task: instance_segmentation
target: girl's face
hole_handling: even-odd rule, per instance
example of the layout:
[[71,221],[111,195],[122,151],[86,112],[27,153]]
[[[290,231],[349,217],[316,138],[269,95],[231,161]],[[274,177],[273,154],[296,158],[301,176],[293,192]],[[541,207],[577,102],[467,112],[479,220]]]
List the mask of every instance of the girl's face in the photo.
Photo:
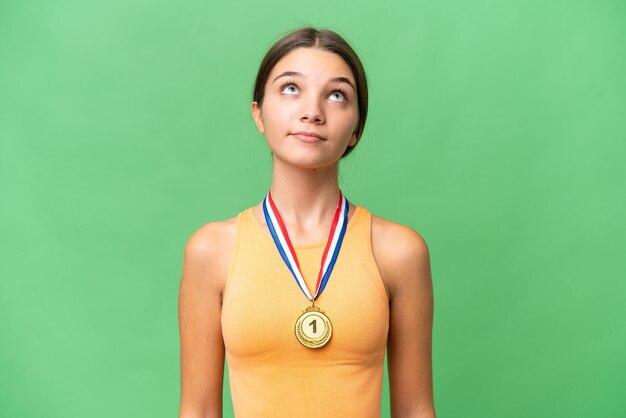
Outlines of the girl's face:
[[[355,131],[358,127],[358,107],[355,81],[349,66],[336,54],[315,48],[297,48],[286,55],[273,67],[265,85],[265,94],[261,108],[256,101],[252,103],[252,113],[258,129],[265,136],[274,157],[294,165],[309,168],[323,167],[336,163],[349,145],[355,145],[357,140]],[[296,135],[299,131],[317,134],[320,138]]]

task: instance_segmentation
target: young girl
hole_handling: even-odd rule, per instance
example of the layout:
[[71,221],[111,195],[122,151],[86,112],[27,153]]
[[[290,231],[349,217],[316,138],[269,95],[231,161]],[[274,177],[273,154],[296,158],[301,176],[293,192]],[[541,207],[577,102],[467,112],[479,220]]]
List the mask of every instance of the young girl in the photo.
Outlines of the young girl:
[[373,215],[364,207],[350,203],[338,187],[338,161],[354,150],[361,136],[366,119],[368,98],[365,72],[355,51],[335,32],[307,27],[292,31],[273,45],[259,67],[252,105],[252,115],[260,134],[264,134],[273,157],[272,184],[263,201],[228,220],[208,223],[193,234],[186,243],[179,299],[179,316],[181,347],[181,418],[221,417],[224,364],[226,355],[234,410],[236,418],[380,417],[384,356],[387,348],[391,417],[435,418],[432,384],[431,345],[433,302],[429,252],[424,239],[411,228]]

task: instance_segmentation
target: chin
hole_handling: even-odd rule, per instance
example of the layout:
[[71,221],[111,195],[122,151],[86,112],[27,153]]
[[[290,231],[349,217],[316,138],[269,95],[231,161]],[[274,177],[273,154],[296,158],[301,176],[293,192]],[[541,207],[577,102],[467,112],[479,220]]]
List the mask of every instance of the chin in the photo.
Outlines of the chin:
[[322,168],[327,167],[332,165],[338,161],[340,156],[334,159],[326,157],[322,158],[318,155],[311,155],[311,153],[306,154],[281,156],[275,156],[279,159],[285,164],[298,167],[305,169],[311,169]]

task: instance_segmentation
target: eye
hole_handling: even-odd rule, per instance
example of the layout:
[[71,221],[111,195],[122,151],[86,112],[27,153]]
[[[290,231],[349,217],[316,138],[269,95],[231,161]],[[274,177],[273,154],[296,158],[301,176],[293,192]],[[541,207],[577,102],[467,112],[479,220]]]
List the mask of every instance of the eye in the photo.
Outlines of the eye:
[[340,98],[341,99],[337,101],[343,102],[347,102],[347,97],[344,91],[343,90],[338,88],[333,91],[331,95],[337,94]]
[[[295,83],[293,81],[289,80],[288,80],[281,85],[279,90],[282,92],[286,87],[290,87],[291,86],[297,89],[297,87]],[[294,93],[288,93],[287,94],[291,95]]]

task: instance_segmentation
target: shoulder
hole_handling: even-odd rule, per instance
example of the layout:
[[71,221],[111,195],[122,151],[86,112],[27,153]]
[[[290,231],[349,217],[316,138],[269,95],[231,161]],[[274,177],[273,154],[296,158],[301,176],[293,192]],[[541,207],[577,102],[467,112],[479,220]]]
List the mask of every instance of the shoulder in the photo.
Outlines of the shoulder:
[[187,240],[185,247],[185,255],[195,259],[200,258],[200,259],[214,256],[216,251],[222,247],[225,241],[234,240],[236,233],[236,226],[237,216],[228,219],[206,223],[190,235]]
[[430,254],[428,246],[423,236],[411,227],[376,216],[372,214],[372,247],[375,260],[378,266],[389,296],[393,297],[394,293],[405,287],[419,286],[421,282],[430,281]]
[[182,280],[203,288],[210,287],[221,292],[225,283],[229,265],[233,254],[236,241],[236,230],[237,216],[228,219],[206,223],[189,236],[184,249],[183,276]]

